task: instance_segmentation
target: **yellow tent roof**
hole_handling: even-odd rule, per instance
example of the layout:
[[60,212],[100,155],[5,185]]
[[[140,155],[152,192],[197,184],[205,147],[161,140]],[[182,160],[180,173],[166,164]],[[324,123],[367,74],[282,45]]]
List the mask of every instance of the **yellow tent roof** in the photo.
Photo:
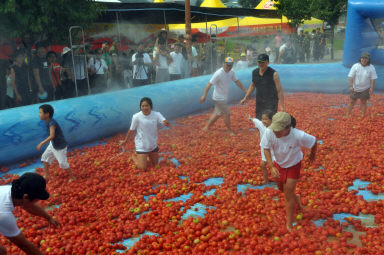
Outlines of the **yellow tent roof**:
[[272,0],[263,0],[254,8],[257,9],[263,9],[276,10],[276,6],[275,8],[274,4]]
[[164,0],[154,0],[153,3],[164,3]]
[[204,0],[202,4],[201,3],[200,7],[217,8],[226,8],[226,6],[220,1],[222,0]]

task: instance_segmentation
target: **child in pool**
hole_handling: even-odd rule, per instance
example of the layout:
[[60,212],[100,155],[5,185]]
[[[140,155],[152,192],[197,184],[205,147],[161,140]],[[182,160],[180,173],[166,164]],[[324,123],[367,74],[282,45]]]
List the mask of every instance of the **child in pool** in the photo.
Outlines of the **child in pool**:
[[140,100],[140,107],[141,111],[133,115],[130,128],[127,133],[125,140],[122,142],[123,146],[127,143],[133,133],[136,131],[135,142],[135,152],[132,156],[132,160],[133,160],[138,169],[143,170],[147,169],[148,163],[148,158],[151,165],[154,166],[158,164],[158,159],[159,157],[158,153],[159,149],[157,144],[158,136],[158,124],[162,124],[165,126],[170,127],[169,121],[165,119],[161,113],[152,110],[153,106],[151,98],[145,97]]
[[[267,110],[263,112],[261,118],[261,122],[259,119],[255,118],[250,118],[254,124],[257,129],[259,130],[259,134],[260,140],[260,142],[265,133],[265,131],[270,125],[272,123],[273,111],[269,110]],[[263,173],[264,180],[264,184],[265,184],[269,183],[268,174],[266,166],[266,159],[264,153],[264,148],[262,147],[260,148],[261,154],[261,156],[262,160],[260,166]],[[273,151],[271,151],[272,157],[273,159]]]
[[[271,168],[272,176],[278,178],[278,186],[281,191],[284,192],[286,208],[286,219],[287,217],[286,227],[289,232],[292,228],[296,206],[301,207],[299,195],[295,195],[295,188],[300,176],[301,163],[303,159],[302,147],[310,148],[311,152],[309,156],[309,161],[311,162],[315,159],[317,147],[317,143],[315,137],[295,128],[292,127],[292,118],[288,113],[282,112],[277,112],[272,119],[272,123],[266,131],[261,141],[260,146],[264,148],[265,155],[268,166]],[[271,150],[273,150],[275,159],[273,161],[271,155]]]

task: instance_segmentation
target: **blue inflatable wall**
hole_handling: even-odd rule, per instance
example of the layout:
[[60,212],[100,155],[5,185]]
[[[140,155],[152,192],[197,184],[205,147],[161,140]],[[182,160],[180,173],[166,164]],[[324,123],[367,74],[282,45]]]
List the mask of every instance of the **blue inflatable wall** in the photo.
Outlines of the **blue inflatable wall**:
[[[166,118],[171,119],[209,108],[214,106],[210,96],[204,104],[200,104],[199,100],[207,83],[211,76],[203,76],[187,79],[101,94],[51,102],[55,110],[54,117],[61,126],[68,141],[71,146],[113,135],[119,132],[126,131],[129,127],[132,115],[139,111],[139,100],[145,96],[152,98],[154,105],[154,110],[160,111]],[[45,123],[38,118],[38,105],[29,106],[0,111],[0,166],[43,153],[36,151],[36,145],[48,136]],[[283,65],[273,66],[280,74],[284,91],[309,91],[314,92],[337,93],[348,91],[347,69],[340,62],[335,64],[289,65]],[[240,80],[247,88],[251,81],[251,69],[236,71]],[[245,94],[236,86],[232,83],[229,100],[233,102],[240,100]],[[378,73],[378,88],[384,89],[382,80],[384,76],[384,68],[379,68]]]
[[384,18],[384,0],[349,0],[348,2],[346,31],[345,34],[345,40],[343,62],[344,65],[349,67],[358,61],[363,52],[369,52],[371,55],[372,64],[384,65],[384,50],[378,48],[380,38],[377,29],[373,26],[372,19],[377,18]]

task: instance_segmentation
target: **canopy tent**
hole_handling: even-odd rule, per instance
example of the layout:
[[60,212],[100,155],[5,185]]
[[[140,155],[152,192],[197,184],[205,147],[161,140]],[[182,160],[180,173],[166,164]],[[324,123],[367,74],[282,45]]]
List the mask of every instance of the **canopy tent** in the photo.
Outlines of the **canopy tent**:
[[[292,32],[292,28],[287,24],[288,20],[286,17],[267,17],[269,18],[262,17],[246,16],[242,18],[234,18],[216,21],[195,23],[192,24],[192,33],[200,33],[215,34],[219,37],[246,36],[251,36],[273,34],[279,31]],[[322,26],[323,22],[320,20],[313,18],[310,20],[306,20],[302,26],[304,30],[310,30]],[[276,7],[273,6],[273,1],[269,0],[262,0],[254,10],[263,10],[276,11]],[[210,5],[214,8],[221,6],[225,6],[218,0],[206,0],[201,4],[207,7]],[[184,25],[178,24],[173,24],[169,26],[170,30],[182,34],[185,28]]]

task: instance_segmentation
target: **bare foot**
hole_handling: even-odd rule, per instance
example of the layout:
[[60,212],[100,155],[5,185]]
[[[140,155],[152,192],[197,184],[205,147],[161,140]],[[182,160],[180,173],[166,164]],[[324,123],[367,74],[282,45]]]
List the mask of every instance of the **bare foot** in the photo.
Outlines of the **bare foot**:
[[290,232],[291,232],[293,228],[292,225],[286,224],[287,231]]
[[231,136],[235,136],[235,134],[233,130],[228,130],[228,131],[230,135]]
[[205,126],[202,130],[206,132],[210,131],[209,130],[207,126]]

